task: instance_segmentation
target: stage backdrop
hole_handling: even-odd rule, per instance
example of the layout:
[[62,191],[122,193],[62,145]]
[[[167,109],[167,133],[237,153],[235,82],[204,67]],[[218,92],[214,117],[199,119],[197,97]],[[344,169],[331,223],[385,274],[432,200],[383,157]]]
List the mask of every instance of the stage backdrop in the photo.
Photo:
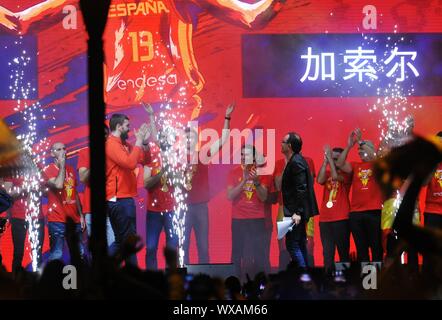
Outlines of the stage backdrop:
[[[442,4],[438,1],[392,1],[323,0],[317,1],[287,0],[254,17],[266,4],[264,0],[247,13],[246,6],[259,1],[247,0],[230,7],[217,0],[114,0],[112,4],[105,36],[105,68],[107,113],[120,112],[128,114],[135,128],[147,119],[139,101],[151,102],[157,111],[161,103],[168,103],[191,119],[198,120],[201,128],[222,129],[226,105],[235,100],[237,106],[231,121],[232,128],[276,129],[276,141],[281,141],[287,131],[300,132],[304,141],[303,154],[312,158],[318,169],[323,159],[323,144],[345,147],[348,134],[356,127],[361,128],[364,138],[378,143],[384,119],[396,111],[399,120],[411,113],[415,119],[415,133],[432,135],[441,129],[442,25]],[[67,145],[70,164],[76,167],[78,151],[88,145],[86,50],[86,35],[77,1],[61,0],[0,0],[0,67],[0,114],[6,123],[19,134],[29,131],[29,120],[22,106],[37,104],[37,139],[47,138],[49,143],[60,141]],[[209,172],[210,206],[209,242],[211,263],[229,263],[231,256],[231,206],[226,197],[226,176],[232,165],[212,165]],[[147,199],[140,180],[137,204],[137,231],[145,238],[145,206]],[[6,268],[10,268],[12,257],[11,233],[9,229],[1,239],[1,251]],[[317,265],[323,264],[317,217],[315,223],[315,260]],[[270,260],[273,267],[278,265],[278,249],[275,233],[272,238]],[[192,235],[191,262],[196,262],[196,250]],[[392,98],[383,105],[383,97],[397,94],[402,100]],[[317,199],[322,202],[322,188],[316,185]],[[280,143],[276,142],[276,158],[281,159]],[[144,249],[139,256],[140,265],[144,267]],[[20,12],[27,18],[17,20],[15,14]],[[353,150],[349,160],[357,160],[357,154]],[[165,265],[159,252],[160,268]],[[47,234],[43,250],[48,248]],[[26,252],[24,264],[30,263]],[[273,222],[276,215],[276,206],[273,210]],[[159,244],[164,245],[164,233]]]

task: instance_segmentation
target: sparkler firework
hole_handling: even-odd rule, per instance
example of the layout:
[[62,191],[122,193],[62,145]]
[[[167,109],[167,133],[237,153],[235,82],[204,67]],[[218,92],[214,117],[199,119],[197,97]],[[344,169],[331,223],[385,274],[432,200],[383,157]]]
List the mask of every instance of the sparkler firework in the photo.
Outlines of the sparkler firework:
[[[32,270],[37,272],[39,257],[39,250],[42,245],[39,241],[39,219],[41,212],[40,202],[43,194],[41,186],[43,180],[41,172],[38,168],[44,166],[45,152],[48,145],[46,138],[38,142],[37,129],[37,121],[42,111],[40,104],[37,102],[31,105],[28,104],[28,98],[30,94],[36,91],[25,79],[25,73],[31,61],[31,58],[24,49],[19,56],[15,57],[8,65],[10,66],[10,78],[12,83],[9,88],[11,92],[11,99],[16,101],[15,111],[19,113],[21,117],[23,132],[16,137],[21,143],[21,169],[15,173],[15,178],[20,178],[23,182],[22,186],[14,186],[14,193],[19,194],[24,201],[26,212],[25,218],[28,226],[28,240],[32,264]],[[22,36],[15,43],[18,47],[22,46]]]

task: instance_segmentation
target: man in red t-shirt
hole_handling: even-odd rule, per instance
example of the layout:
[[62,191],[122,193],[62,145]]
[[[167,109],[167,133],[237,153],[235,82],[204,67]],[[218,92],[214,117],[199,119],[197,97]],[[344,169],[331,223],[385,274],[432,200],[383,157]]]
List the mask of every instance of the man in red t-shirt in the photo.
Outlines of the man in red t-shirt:
[[[84,250],[82,242],[82,232],[85,228],[85,223],[82,213],[80,201],[76,190],[77,184],[76,176],[74,168],[66,163],[66,148],[64,144],[60,142],[55,142],[51,148],[51,152],[54,162],[45,168],[44,171],[48,188],[48,211],[47,216],[50,244],[50,250],[49,261],[62,258],[65,236],[66,238],[67,223],[72,221],[75,225],[75,235],[77,242],[79,253],[82,259],[84,256]],[[76,251],[70,248],[71,256]]]
[[[166,157],[162,154],[168,146],[160,142],[161,149],[157,145],[151,144],[151,162],[144,166],[144,185],[148,192],[146,226],[146,269],[158,270],[157,259],[157,255],[159,239],[163,227],[166,235],[166,247],[175,250],[178,248],[178,237],[173,225],[173,220],[175,203],[174,194],[174,187],[172,181],[172,173]],[[160,141],[166,138],[160,133]]]
[[226,108],[224,124],[222,132],[221,139],[216,141],[212,144],[207,159],[200,159],[200,153],[197,149],[198,143],[198,133],[194,130],[186,127],[187,151],[191,161],[193,156],[196,156],[197,163],[190,161],[187,169],[185,173],[186,182],[184,186],[187,191],[187,211],[185,221],[184,241],[185,265],[189,263],[189,251],[191,232],[193,228],[195,236],[198,252],[199,263],[210,263],[209,252],[209,239],[208,235],[209,227],[209,218],[208,203],[210,199],[208,169],[208,165],[211,160],[218,152],[229,138],[230,121],[235,105],[232,103]]
[[[9,218],[11,225],[12,239],[14,248],[12,266],[12,272],[17,272],[22,266],[22,262],[24,254],[26,235],[29,228],[29,221],[26,221],[26,216],[28,212],[27,202],[30,195],[23,186],[24,178],[20,177],[21,178],[6,178],[3,187],[13,199],[13,205],[9,210]],[[44,219],[40,202],[38,208],[39,212],[38,221],[34,222],[34,227],[37,227],[38,231],[37,267],[40,267],[42,260],[42,249],[43,245],[45,228]]]
[[[191,231],[194,230],[198,253],[199,263],[209,263],[208,234],[209,227],[208,214],[208,204],[210,196],[209,192],[208,171],[208,165],[229,138],[229,134],[231,115],[234,110],[234,102],[226,108],[224,125],[221,138],[214,142],[207,151],[207,155],[199,152],[198,145],[199,136],[197,131],[190,127],[185,128],[184,132],[186,141],[187,165],[183,173],[183,185],[187,198],[186,197],[187,210],[185,219],[184,240],[184,263],[189,264],[189,251]],[[147,103],[143,103],[150,119],[150,124],[156,137],[157,134],[157,124],[152,106]],[[153,173],[151,168],[147,168],[147,172]],[[153,250],[157,246],[153,243]],[[161,142],[156,141],[160,146]]]
[[335,270],[334,266],[335,250],[337,249],[339,254],[340,262],[348,263],[350,261],[349,257],[350,241],[349,210],[349,203],[348,194],[351,183],[351,176],[345,173],[336,167],[336,162],[344,149],[334,147],[332,151],[328,145],[324,147],[325,155],[324,160],[317,177],[317,182],[324,187],[323,199],[319,217],[320,232],[323,249],[324,265],[327,274],[331,275]]
[[227,197],[232,203],[232,261],[235,267],[237,276],[244,280],[246,273],[252,277],[258,272],[264,270],[266,263],[265,259],[266,255],[264,249],[266,231],[265,218],[265,203],[268,195],[269,177],[258,175],[256,167],[256,152],[254,146],[244,145],[241,150],[241,167],[237,167],[231,171],[228,178]]
[[[425,205],[424,216],[424,223],[425,227],[433,228],[435,229],[442,230],[442,163],[439,164],[436,169],[432,174],[429,181],[427,189]],[[424,256],[424,261],[423,261],[425,269],[429,269],[434,267],[434,263],[430,257]],[[437,135],[441,141],[442,139],[442,130]]]
[[[82,205],[83,213],[85,218],[86,226],[87,233],[89,238],[91,235],[92,226],[91,211],[91,198],[89,181],[90,173],[90,150],[88,146],[79,152],[78,159],[77,169],[79,174],[80,181],[84,184],[84,188]],[[106,220],[106,230],[108,250],[111,256],[115,253],[116,249],[115,243],[115,237],[110,221],[109,217],[107,215]],[[107,139],[109,135],[109,128],[105,123],[105,139]]]
[[[358,262],[370,262],[369,249],[371,250],[372,261],[383,261],[382,235],[381,226],[382,195],[379,187],[374,177],[372,168],[375,157],[375,151],[373,143],[368,140],[362,140],[361,131],[358,128],[349,135],[347,146],[341,154],[338,160],[337,164],[342,171],[352,175],[352,180],[351,187],[352,191],[350,205],[350,226],[356,246]],[[361,161],[348,163],[346,160],[348,153],[356,143],[359,144],[358,151]]]

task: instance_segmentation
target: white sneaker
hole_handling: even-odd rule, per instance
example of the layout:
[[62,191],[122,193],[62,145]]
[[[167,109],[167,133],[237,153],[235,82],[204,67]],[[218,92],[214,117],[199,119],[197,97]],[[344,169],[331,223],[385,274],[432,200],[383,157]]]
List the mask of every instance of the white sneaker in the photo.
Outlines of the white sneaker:
[[303,273],[302,275],[301,273],[300,280],[302,282],[310,282],[312,281],[310,275],[307,273]]

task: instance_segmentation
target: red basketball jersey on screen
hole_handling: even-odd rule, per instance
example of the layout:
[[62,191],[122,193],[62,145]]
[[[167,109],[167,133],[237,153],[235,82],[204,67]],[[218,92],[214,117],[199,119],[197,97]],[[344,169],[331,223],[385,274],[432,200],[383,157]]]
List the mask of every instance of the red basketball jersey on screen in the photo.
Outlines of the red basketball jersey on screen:
[[188,170],[193,170],[194,172],[191,184],[192,188],[188,193],[187,203],[191,204],[195,204],[207,202],[210,200],[209,188],[208,171],[208,166],[199,162],[195,164]]
[[[65,168],[66,172],[62,190],[56,190],[52,188],[49,188],[48,195],[48,212],[47,214],[48,222],[66,222],[67,217],[71,218],[76,223],[80,223],[80,217],[78,213],[76,201],[76,191],[77,183],[75,170],[69,164]],[[50,164],[44,171],[47,181],[58,176],[59,168],[54,164]]]
[[350,212],[356,212],[372,210],[380,210],[382,207],[382,194],[373,174],[373,162],[351,162],[352,170],[352,192],[350,206]]
[[435,171],[432,176],[427,189],[426,199],[425,206],[425,212],[438,214],[442,214],[442,163],[440,163]]
[[[78,160],[77,169],[83,168],[90,169],[90,164],[89,147],[83,149],[79,152],[79,156]],[[89,181],[85,184],[84,193],[83,191],[82,206],[83,212],[84,214],[89,213],[91,212],[90,199],[91,201],[90,194],[90,190]]]
[[192,39],[193,28],[189,6],[192,1],[159,0],[153,1],[121,0],[112,0],[108,15],[108,19],[104,35],[105,65],[105,100],[107,104],[115,106],[122,106],[138,104],[141,100],[155,102],[165,101],[165,97],[174,101],[180,100],[180,93],[185,92],[189,102],[190,98],[202,89],[203,80],[193,56]]
[[[349,201],[348,197],[349,193],[349,189],[351,184],[351,175],[338,171],[338,175],[340,175],[345,179],[342,181],[334,181],[332,180],[330,171],[326,171],[326,182],[324,186],[323,193],[323,199],[319,218],[321,222],[330,222],[344,220],[349,218]],[[333,204],[331,208],[326,207],[328,202]]]
[[[173,212],[175,203],[174,196],[174,186],[170,183],[166,177],[164,173],[161,179],[153,188],[149,189],[148,188],[147,210],[154,212]],[[151,144],[151,162],[146,165],[151,169],[151,176],[155,176],[159,173],[162,168],[163,164],[160,154],[159,148],[155,145]]]
[[[232,205],[232,218],[237,219],[252,219],[265,218],[265,203],[259,199],[252,179],[248,179],[243,187],[243,189],[237,198],[233,200]],[[234,187],[242,181],[243,177],[243,170],[241,167],[237,167],[230,172],[228,179],[228,186]],[[260,176],[259,179],[261,184],[267,188],[271,179],[271,176]]]

